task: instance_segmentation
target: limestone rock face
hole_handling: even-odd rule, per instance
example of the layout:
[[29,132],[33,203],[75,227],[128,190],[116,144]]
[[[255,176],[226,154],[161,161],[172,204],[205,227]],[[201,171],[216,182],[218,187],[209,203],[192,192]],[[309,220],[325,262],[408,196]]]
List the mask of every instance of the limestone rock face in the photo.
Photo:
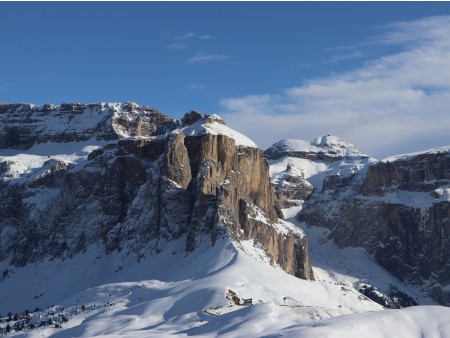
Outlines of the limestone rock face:
[[[267,221],[261,214],[260,210],[253,205],[247,203],[245,200],[241,199],[239,207],[240,211],[241,229],[241,233],[233,233],[246,240],[254,238],[270,253],[271,258],[287,272],[294,275],[305,279],[314,280],[313,272],[310,263],[308,253],[308,244],[305,236],[298,235],[294,229],[284,232],[281,227],[266,227]],[[294,257],[291,252],[295,253]]]
[[[101,245],[107,253],[118,251],[124,254],[135,254],[139,259],[147,254],[163,250],[169,241],[185,237],[187,254],[205,243],[212,245],[223,237],[230,237],[238,246],[245,241],[253,241],[265,251],[273,264],[300,278],[313,279],[307,248],[307,239],[301,230],[281,220],[275,201],[275,194],[269,178],[269,165],[261,150],[243,136],[228,128],[218,116],[190,112],[180,121],[173,120],[150,108],[129,104],[112,104],[86,105],[73,104],[57,106],[0,105],[0,115],[2,119],[14,118],[17,123],[29,118],[29,125],[18,126],[14,135],[3,122],[0,132],[1,146],[32,151],[33,146],[45,143],[47,147],[70,141],[72,145],[94,138],[105,141],[85,155],[68,160],[48,155],[33,157],[30,167],[20,167],[25,160],[19,155],[1,158],[0,204],[0,260],[11,259],[12,264],[21,266],[46,258],[67,258],[81,252],[91,245]],[[77,116],[98,118],[95,122],[89,121],[87,128],[80,119],[76,128]],[[56,117],[55,128],[51,129],[46,124],[51,116]],[[73,125],[73,133],[66,134]]]
[[300,220],[312,225],[323,226],[332,230],[331,236],[340,247],[364,247],[382,265],[400,279],[421,289],[441,304],[450,305],[450,294],[446,287],[450,281],[450,264],[448,252],[450,252],[450,193],[450,154],[446,148],[441,150],[401,157],[390,161],[373,163],[354,175],[343,177],[336,175],[325,178],[322,191],[314,193],[297,216]]
[[447,153],[439,153],[429,154],[425,153],[405,159],[401,158],[392,162],[381,162],[374,166],[369,167],[366,180],[362,192],[365,196],[381,195],[386,192],[398,190],[424,192],[430,192],[438,188],[447,184],[450,179],[450,158]]
[[93,138],[100,140],[113,140],[130,136],[148,136],[162,134],[176,127],[179,122],[164,115],[155,109],[147,106],[140,106],[131,102],[120,104],[109,103],[93,104],[62,104],[58,106],[48,104],[42,105],[20,104],[6,104],[0,103],[0,149],[10,148],[15,149],[29,149],[35,144],[50,142],[66,143],[77,141],[83,141]]
[[286,170],[272,177],[272,182],[281,208],[289,208],[295,206],[301,206],[305,200],[307,200],[311,195],[313,191],[313,187],[305,178],[303,172],[299,170],[292,164],[288,164]]
[[[274,194],[269,178],[269,165],[262,152],[259,148],[237,146],[232,138],[224,135],[217,135],[205,134],[199,137],[185,137],[185,143],[191,160],[192,176],[197,178],[192,183],[194,202],[187,240],[187,251],[193,251],[205,238],[204,234],[210,234],[212,242],[227,233],[236,241],[255,239],[266,251],[275,264],[280,265],[284,270],[301,278],[314,279],[308,257],[306,236],[296,229],[287,230],[283,233],[276,230],[277,226],[283,228],[278,218],[279,214],[275,207]],[[254,213],[258,213],[261,217],[255,219]]]

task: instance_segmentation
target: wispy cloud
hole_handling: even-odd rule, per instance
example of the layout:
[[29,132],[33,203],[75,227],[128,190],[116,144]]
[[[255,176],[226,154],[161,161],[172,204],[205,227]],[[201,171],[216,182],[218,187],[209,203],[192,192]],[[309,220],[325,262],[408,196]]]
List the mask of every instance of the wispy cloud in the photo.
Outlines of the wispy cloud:
[[212,36],[207,34],[203,35],[192,32],[188,32],[188,33],[178,36],[174,38],[172,43],[166,46],[167,49],[171,51],[178,51],[182,50],[187,49],[192,46],[191,45],[193,40],[212,40],[215,38]]
[[178,37],[177,38],[178,40],[191,39],[209,40],[215,39],[214,38],[214,37],[208,34],[204,35],[197,34],[193,32],[189,32],[185,34]]
[[0,83],[0,91],[5,91],[9,88],[9,84],[7,83]]
[[189,59],[187,62],[189,64],[196,64],[214,62],[227,62],[232,60],[232,58],[230,55],[222,54],[197,54]]
[[360,50],[355,50],[345,53],[337,54],[330,57],[327,61],[323,62],[324,64],[328,64],[339,63],[345,61],[349,61],[357,59],[362,57],[363,55],[362,51]]
[[298,138],[307,139],[326,134],[334,134],[345,138],[373,156],[382,157],[399,152],[418,150],[436,146],[450,144],[449,130],[450,124],[450,16],[439,16],[408,22],[399,22],[386,26],[384,34],[370,42],[378,44],[381,51],[386,44],[402,47],[400,51],[387,55],[383,55],[351,71],[311,80],[297,87],[288,88],[279,93],[222,99],[220,103],[225,111],[225,116],[229,124],[252,137],[263,148],[280,139],[287,138]]
[[192,90],[204,90],[209,88],[210,87],[204,84],[190,84],[186,86],[187,89]]
[[177,42],[175,42],[171,44],[166,46],[167,49],[171,51],[179,51],[185,49],[186,49],[190,46],[186,43],[181,41]]

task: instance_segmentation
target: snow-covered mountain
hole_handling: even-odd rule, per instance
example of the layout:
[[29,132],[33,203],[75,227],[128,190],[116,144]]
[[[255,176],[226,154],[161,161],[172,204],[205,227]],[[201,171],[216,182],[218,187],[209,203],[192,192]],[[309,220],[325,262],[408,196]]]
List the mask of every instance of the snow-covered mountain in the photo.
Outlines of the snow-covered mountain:
[[318,137],[309,142],[302,140],[287,139],[279,141],[266,150],[265,153],[271,159],[276,160],[283,157],[304,158],[315,160],[329,161],[331,162],[344,159],[351,159],[356,157],[367,158],[368,156],[359,150],[353,145],[337,136],[327,135],[322,137]]
[[315,189],[299,200],[289,202],[293,206],[291,213],[299,211],[298,204],[303,207],[297,216],[300,221],[331,230],[330,236],[341,247],[363,247],[383,266],[399,278],[422,290],[442,304],[448,305],[449,265],[447,252],[450,248],[446,239],[450,226],[449,170],[450,162],[449,147],[390,157],[381,161],[370,158],[359,151],[352,145],[332,136],[325,136],[317,140],[330,140],[322,143],[331,145],[322,151],[315,148],[316,140],[311,142],[312,155],[307,152],[307,141],[281,141],[264,152],[270,160],[272,177],[277,188],[277,195],[281,202],[286,191],[292,195],[293,186],[284,177],[287,164],[290,171],[295,170],[305,177],[303,185],[311,183]]
[[[191,252],[204,241],[214,244],[219,237],[230,236],[236,241],[256,239],[255,245],[261,245],[271,258],[272,263],[301,278],[313,278],[307,255],[307,240],[301,230],[279,219],[269,178],[269,168],[260,149],[248,138],[227,127],[219,117],[190,112],[180,121],[170,119],[154,109],[128,103],[124,104],[71,105],[51,106],[47,109],[28,105],[4,105],[3,115],[16,121],[25,116],[31,121],[26,125],[5,125],[1,137],[9,147],[0,158],[2,165],[2,186],[0,192],[3,202],[0,208],[2,220],[0,228],[0,260],[10,260],[14,266],[22,266],[48,258],[68,259],[92,245],[102,245],[107,253],[119,251],[124,255],[133,254],[139,259],[150,253],[162,251],[169,241],[177,239],[186,234],[186,251]],[[36,119],[36,129],[43,132],[39,139],[26,134]],[[70,129],[72,138],[60,138]],[[70,116],[68,106],[74,107]],[[55,121],[50,119],[53,113]]]
[[[189,112],[179,121],[168,117],[154,109],[132,103],[103,104],[24,105],[0,104],[0,272],[0,332],[13,336],[91,337],[96,336],[212,336],[249,337],[272,336],[389,337],[393,327],[403,335],[431,337],[437,332],[450,336],[450,327],[446,324],[450,309],[438,306],[426,306],[397,310],[384,310],[383,306],[398,307],[413,302],[434,305],[433,301],[417,289],[403,283],[379,265],[362,248],[339,248],[330,237],[334,229],[306,225],[294,217],[300,209],[308,210],[310,203],[340,177],[352,184],[354,177],[364,176],[376,161],[339,138],[328,136],[311,141],[286,141],[274,149],[270,167],[261,150],[247,137],[227,127],[218,116]],[[337,191],[345,195],[344,185]]]

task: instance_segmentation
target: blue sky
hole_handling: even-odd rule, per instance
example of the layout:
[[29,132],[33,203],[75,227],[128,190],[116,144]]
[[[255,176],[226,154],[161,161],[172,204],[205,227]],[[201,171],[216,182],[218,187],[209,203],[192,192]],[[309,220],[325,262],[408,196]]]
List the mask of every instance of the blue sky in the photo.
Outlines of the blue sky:
[[40,103],[130,101],[152,106],[171,116],[178,117],[190,109],[222,115],[229,125],[251,137],[263,148],[283,138],[309,139],[326,134],[334,134],[346,139],[374,157],[379,157],[450,144],[449,131],[450,82],[450,3],[440,2],[315,3],[311,2],[257,3],[216,2],[126,3],[32,3],[0,2],[0,101]]

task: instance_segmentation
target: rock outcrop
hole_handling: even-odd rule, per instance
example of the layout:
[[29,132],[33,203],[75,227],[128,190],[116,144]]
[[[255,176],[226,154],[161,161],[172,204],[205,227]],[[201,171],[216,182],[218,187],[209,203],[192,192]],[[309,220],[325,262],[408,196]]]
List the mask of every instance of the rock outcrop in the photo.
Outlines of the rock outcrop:
[[286,168],[283,172],[276,174],[271,178],[275,189],[276,196],[279,202],[280,208],[288,208],[296,206],[301,206],[305,200],[307,200],[311,195],[313,191],[313,186],[305,179],[303,171],[296,168],[294,164],[288,164]]
[[6,104],[0,103],[0,149],[12,148],[25,150],[30,148],[35,144],[51,142],[63,143],[84,141],[93,138],[100,140],[113,140],[130,136],[151,136],[165,133],[177,126],[179,122],[164,115],[156,109],[146,106],[140,106],[134,103],[129,102],[120,104],[116,103],[82,104],[78,103],[62,104],[58,106],[47,104],[42,105],[22,104]]
[[449,237],[450,225],[450,152],[445,148],[420,154],[410,155],[370,164],[353,174],[348,176],[332,175],[326,177],[321,191],[316,191],[306,203],[297,218],[307,224],[326,227],[332,230],[331,236],[340,247],[363,247],[382,265],[400,279],[419,288],[442,304],[450,305],[450,294],[447,290],[447,286],[450,281],[450,263],[449,259],[450,245]]
[[[168,242],[185,237],[187,254],[203,244],[212,245],[222,237],[230,237],[238,246],[241,241],[252,240],[264,249],[275,265],[300,278],[314,279],[308,256],[306,237],[301,230],[280,219],[281,215],[276,206],[274,193],[269,177],[269,165],[261,150],[244,136],[228,128],[218,116],[190,112],[180,121],[172,120],[151,108],[128,104],[117,105],[102,104],[98,105],[64,105],[58,106],[0,105],[3,127],[0,131],[1,146],[11,149],[28,149],[31,153],[33,145],[67,142],[75,143],[93,139],[105,141],[85,155],[69,161],[57,156],[34,157],[27,168],[20,167],[24,160],[20,155],[0,157],[2,178],[0,185],[0,199],[4,201],[0,207],[0,260],[11,259],[12,264],[20,266],[48,257],[65,259],[85,250],[90,245],[102,245],[107,253],[115,251],[136,255],[139,259],[149,253],[163,250]],[[74,122],[80,114],[86,118],[95,115],[97,120],[78,125]],[[14,117],[18,128],[13,134],[3,121]],[[57,128],[51,128],[46,124],[53,115],[56,119]],[[31,120],[22,127],[18,126],[25,116]],[[67,136],[68,126],[73,125],[73,136]]]

